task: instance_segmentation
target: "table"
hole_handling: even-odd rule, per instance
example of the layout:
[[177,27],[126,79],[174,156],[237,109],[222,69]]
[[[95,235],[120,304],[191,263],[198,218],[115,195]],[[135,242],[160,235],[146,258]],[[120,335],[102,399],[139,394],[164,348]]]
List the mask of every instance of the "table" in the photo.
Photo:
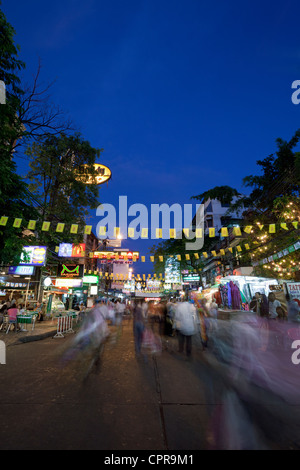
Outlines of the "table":
[[25,329],[24,327],[21,327],[21,331],[28,331],[26,327],[27,324],[32,324],[32,331],[33,331],[35,326],[35,322],[37,315],[36,313],[31,314],[27,313],[21,315],[17,315],[17,321],[21,326],[24,325],[25,325]]

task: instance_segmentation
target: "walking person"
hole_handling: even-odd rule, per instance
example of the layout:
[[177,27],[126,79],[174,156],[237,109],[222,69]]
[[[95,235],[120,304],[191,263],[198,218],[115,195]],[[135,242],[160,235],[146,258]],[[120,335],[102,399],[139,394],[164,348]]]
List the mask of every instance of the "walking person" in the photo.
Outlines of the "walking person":
[[146,318],[145,318],[142,306],[142,302],[138,301],[135,305],[133,311],[133,330],[134,336],[135,352],[138,358],[141,354],[141,350],[143,335],[145,328]]
[[190,357],[192,352],[192,336],[196,334],[196,308],[192,303],[185,301],[178,303],[175,313],[175,317],[176,327],[178,334],[178,344],[179,352],[183,353],[185,348],[186,356]]

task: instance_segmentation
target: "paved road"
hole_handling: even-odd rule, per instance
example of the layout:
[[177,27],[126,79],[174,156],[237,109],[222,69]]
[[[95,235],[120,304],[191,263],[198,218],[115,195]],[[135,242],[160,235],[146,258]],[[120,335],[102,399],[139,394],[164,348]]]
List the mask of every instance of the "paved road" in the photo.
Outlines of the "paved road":
[[[281,415],[272,411],[284,406],[281,399],[258,388],[250,395],[246,384],[240,399],[228,385],[227,369],[220,365],[208,351],[202,352],[198,338],[194,343],[193,358],[189,360],[177,352],[176,338],[165,338],[162,354],[151,357],[146,361],[135,357],[131,322],[124,322],[122,335],[115,341],[108,342],[105,348],[100,373],[91,374],[86,382],[82,381],[86,366],[85,362],[71,361],[65,364],[61,359],[70,346],[73,335],[63,338],[48,338],[37,342],[13,345],[7,348],[7,365],[0,365],[1,403],[0,450],[25,449],[95,449],[109,451],[145,450],[168,451],[192,451],[217,448],[235,448],[237,435],[243,434],[245,438],[241,448],[296,449],[299,435],[288,433],[285,428],[290,428],[288,421],[283,427],[282,421],[290,417],[285,408]],[[293,408],[293,416],[300,416],[297,403]],[[231,412],[223,414],[225,402]],[[280,438],[277,430],[282,429]]]

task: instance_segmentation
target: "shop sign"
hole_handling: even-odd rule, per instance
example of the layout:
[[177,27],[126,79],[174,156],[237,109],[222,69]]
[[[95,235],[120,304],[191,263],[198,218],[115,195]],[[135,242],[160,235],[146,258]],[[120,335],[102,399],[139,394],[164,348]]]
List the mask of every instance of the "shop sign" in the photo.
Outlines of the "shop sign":
[[55,282],[55,286],[59,288],[64,287],[73,288],[82,286],[82,279],[72,279],[58,278],[53,282]]
[[105,183],[110,179],[112,174],[110,169],[106,166],[101,164],[93,164],[94,171],[93,175],[88,168],[92,165],[84,164],[78,168],[76,178],[80,181],[86,184],[95,184],[99,185]]
[[283,291],[283,286],[279,284],[280,285],[269,285],[269,290],[272,291]]
[[47,247],[45,246],[24,246],[23,248],[23,252],[21,255],[20,265],[35,266],[43,266],[45,265],[46,257],[46,253]]
[[14,274],[19,275],[30,276],[34,274],[34,266],[9,266],[8,273],[9,274]]
[[93,253],[93,258],[96,258],[108,260],[122,260],[126,259],[133,260],[133,261],[139,259],[139,252],[125,251],[120,251],[116,252],[112,251],[96,251],[94,252]]
[[190,275],[183,276],[183,282],[199,282],[200,280],[200,276],[197,274],[188,274]]
[[97,284],[99,280],[99,276],[95,275],[85,275],[87,276],[83,276],[83,283],[88,284]]
[[61,257],[85,257],[85,244],[83,243],[78,244],[64,243],[60,243],[59,246],[58,256]]
[[297,300],[300,305],[300,283],[288,283],[286,284],[287,286],[288,292],[293,300]]
[[57,273],[57,277],[62,278],[74,279],[75,278],[82,278],[84,269],[84,265],[72,264],[61,264],[58,266]]

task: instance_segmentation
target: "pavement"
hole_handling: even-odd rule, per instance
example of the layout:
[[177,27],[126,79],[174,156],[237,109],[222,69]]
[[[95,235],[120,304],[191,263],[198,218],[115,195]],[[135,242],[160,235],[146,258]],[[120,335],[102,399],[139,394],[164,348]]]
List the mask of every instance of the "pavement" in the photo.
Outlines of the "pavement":
[[[121,336],[117,336],[115,327],[110,326],[111,336],[105,348],[100,374],[92,374],[84,385],[79,374],[84,370],[71,361],[65,368],[58,367],[57,359],[71,343],[73,335],[67,335],[63,338],[52,339],[57,333],[57,319],[36,323],[33,331],[29,327],[27,332],[0,332],[0,337],[9,347],[8,362],[19,367],[7,367],[0,369],[0,375],[3,391],[1,404],[0,449],[16,449],[16,441],[19,449],[57,449],[140,450],[175,451],[223,449],[299,449],[300,403],[287,404],[280,397],[261,387],[252,386],[241,374],[236,389],[232,385],[228,365],[218,361],[209,349],[203,350],[199,335],[193,338],[192,358],[180,353],[176,337],[163,336],[161,354],[135,356],[132,320],[125,319]],[[16,387],[21,372],[22,386]],[[36,359],[32,368],[32,353]],[[80,325],[74,322],[74,331]],[[23,343],[30,343],[19,347],[13,347]],[[52,340],[58,346],[53,349]],[[43,340],[35,344],[31,342]]]
[[0,340],[4,341],[6,347],[22,343],[42,340],[46,338],[55,336],[57,332],[57,318],[52,320],[44,320],[40,322],[36,322],[33,329],[31,324],[26,325],[27,331],[14,331],[13,327],[6,335],[5,331],[0,330]]

